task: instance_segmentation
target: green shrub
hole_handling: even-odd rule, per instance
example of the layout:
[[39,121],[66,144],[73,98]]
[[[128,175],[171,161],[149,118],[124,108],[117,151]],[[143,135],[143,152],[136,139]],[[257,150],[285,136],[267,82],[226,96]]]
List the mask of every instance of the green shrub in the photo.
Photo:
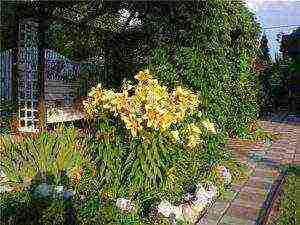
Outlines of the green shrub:
[[32,193],[27,191],[22,191],[16,192],[5,193],[1,195],[0,200],[1,209],[0,220],[5,222],[5,224],[10,224],[14,225],[19,224],[27,225],[52,224],[61,225],[65,224],[65,210],[67,205],[63,200],[59,198],[35,199],[32,198]]
[[183,2],[176,4],[176,16],[160,17],[147,17],[145,24],[145,30],[152,34],[174,32],[176,36],[174,40],[170,42],[159,40],[155,40],[151,53],[150,69],[154,70],[160,81],[169,86],[173,86],[182,82],[189,87],[200,91],[204,105],[203,109],[208,118],[217,123],[225,129],[224,131],[233,131],[239,137],[245,137],[249,133],[248,126],[250,121],[257,118],[259,109],[259,98],[261,89],[258,83],[258,77],[251,68],[251,64],[258,51],[256,45],[258,36],[260,31],[259,24],[254,21],[254,15],[239,1],[224,1],[214,0],[206,3],[202,2],[193,3]]
[[283,186],[283,188],[279,196],[279,199],[277,203],[278,210],[278,214],[274,217],[269,219],[268,224],[281,225],[295,225],[296,223],[296,187],[297,183],[296,179],[297,179],[296,175],[293,173],[289,173]]

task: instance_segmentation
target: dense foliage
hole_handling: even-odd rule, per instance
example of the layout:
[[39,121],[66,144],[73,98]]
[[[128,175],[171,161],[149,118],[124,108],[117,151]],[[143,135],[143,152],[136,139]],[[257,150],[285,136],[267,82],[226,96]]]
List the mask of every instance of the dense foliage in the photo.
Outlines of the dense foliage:
[[300,27],[297,28],[286,37],[288,38],[283,38],[283,35],[282,37],[280,45],[280,51],[289,56],[295,60],[299,63],[300,57],[299,58],[300,52],[299,53],[300,41]]
[[[259,32],[259,25],[242,1],[211,0],[213,1],[195,1],[166,2],[150,1],[142,2],[130,1],[126,4],[120,0],[113,3],[97,4],[102,7],[100,11],[106,11],[115,21],[118,16],[117,11],[125,6],[134,15],[138,12],[142,27],[129,32],[126,26],[116,32],[111,28],[107,28],[113,23],[104,19],[95,28],[89,24],[77,27],[76,23],[54,22],[49,26],[46,37],[49,46],[71,57],[76,53],[77,56],[84,55],[89,51],[94,51],[96,47],[104,49],[104,54],[108,83],[117,87],[124,77],[131,77],[139,69],[146,66],[157,71],[159,75],[158,79],[169,85],[175,85],[176,81],[181,81],[190,88],[200,91],[204,99],[203,111],[211,120],[216,122],[226,131],[241,137],[246,137],[249,123],[257,117],[260,88],[257,81],[257,77],[253,72],[251,65],[257,53],[256,49],[257,39]],[[86,51],[81,53],[77,52],[77,48]],[[86,13],[82,8],[82,14]],[[88,28],[90,32],[85,32]]]
[[[226,185],[225,180],[219,173],[220,164],[228,167],[234,180],[241,176],[239,164],[234,161],[226,150],[225,145],[227,132],[240,137],[247,137],[258,112],[259,83],[251,65],[256,54],[256,40],[259,29],[252,15],[240,1],[210,0],[212,1],[182,2],[170,3],[153,2],[160,7],[159,13],[138,11],[143,15],[143,35],[135,35],[136,41],[126,43],[132,45],[118,55],[118,51],[126,41],[122,42],[112,34],[113,42],[121,42],[106,56],[106,64],[113,57],[110,81],[114,81],[113,86],[118,87],[124,77],[133,78],[132,70],[148,67],[155,73],[155,80],[149,70],[139,72],[135,78],[140,82],[135,86],[129,81],[125,81],[120,93],[100,85],[93,88],[85,105],[87,113],[91,115],[91,121],[94,131],[88,135],[82,135],[80,142],[76,143],[75,132],[60,130],[53,134],[44,133],[36,140],[26,140],[19,145],[6,140],[3,152],[7,151],[1,167],[18,188],[15,192],[1,196],[0,206],[5,208],[5,216],[11,220],[10,224],[17,224],[28,214],[24,224],[97,224],[171,224],[157,210],[159,202],[167,201],[174,208],[186,208],[185,212],[178,213],[180,219],[194,217],[196,211],[190,207],[191,200],[186,198],[186,194],[194,194],[200,183],[202,194],[214,193],[214,184],[221,193]],[[42,181],[54,186],[63,185],[63,189],[72,190],[73,195],[72,199],[54,195],[35,200],[35,189],[49,187],[39,185]],[[53,44],[64,49],[62,44],[65,39],[60,34],[65,27],[59,25],[52,27],[49,31],[53,38]],[[122,60],[120,56],[132,57],[131,51],[146,45],[149,51],[139,51],[134,55],[141,56],[140,60],[135,58],[128,62]],[[34,183],[34,175],[41,172],[43,178]],[[203,209],[208,205],[200,203],[197,209]],[[155,9],[149,0],[148,10]],[[182,224],[188,224],[189,220],[182,219]],[[53,179],[48,181],[48,171]],[[146,59],[151,59],[149,64]]]
[[85,154],[82,150],[76,147],[76,131],[73,129],[69,129],[59,128],[55,133],[49,134],[48,132],[44,132],[33,137],[26,137],[22,140],[17,141],[12,139],[10,135],[0,136],[0,148],[1,160],[0,165],[1,169],[7,177],[8,184],[11,185],[14,190],[21,190],[29,185],[36,179],[39,181],[46,181],[49,175],[54,183],[58,184],[63,181],[61,179],[61,174],[66,173],[70,175],[76,172],[78,168],[83,166],[86,161]]
[[[265,36],[262,37],[260,48],[261,51],[260,56],[261,61],[264,65],[259,75],[260,79],[260,83],[262,87],[262,91],[261,112],[272,112],[276,111],[279,105],[282,98],[287,98],[288,92],[288,83],[296,79],[297,73],[300,69],[297,57],[297,44],[296,46],[297,40],[296,36],[297,32],[297,28],[288,38],[282,38],[286,36],[282,36],[278,40],[281,46],[280,51],[284,54],[280,57],[276,57],[274,62],[269,60],[270,56],[268,52],[267,40]],[[279,36],[283,34],[279,34]],[[293,50],[291,49],[296,48]]]
[[[162,85],[146,70],[135,76],[140,82],[136,85],[125,82],[121,93],[116,93],[112,90],[107,90],[98,85],[89,93],[90,99],[85,102],[87,113],[93,118],[98,117],[94,123],[91,118],[92,131],[88,133],[79,133],[71,129],[59,128],[52,133],[43,133],[32,140],[26,139],[18,143],[11,142],[6,138],[1,146],[3,161],[0,166],[7,176],[7,183],[13,187],[10,192],[1,196],[0,201],[4,217],[8,219],[6,224],[17,224],[21,221],[26,224],[169,224],[165,211],[158,213],[159,206],[163,209],[168,207],[180,209],[176,215],[176,220],[186,225],[199,216],[199,211],[206,208],[209,200],[205,198],[206,203],[198,203],[191,207],[186,198],[187,193],[194,193],[200,184],[204,185],[197,193],[216,197],[216,193],[222,193],[228,183],[220,172],[221,168],[231,177],[221,165],[228,167],[234,180],[242,176],[238,165],[224,149],[224,137],[221,131],[199,113],[194,114],[199,102],[197,93],[179,86],[173,91]],[[160,114],[155,117],[155,112]]]
[[155,42],[154,48],[151,49],[151,68],[155,70],[159,76],[158,79],[166,84],[173,86],[179,81],[191,88],[199,91],[203,97],[203,110],[204,114],[217,123],[228,132],[228,131],[240,137],[244,137],[249,133],[248,126],[251,121],[256,118],[259,108],[260,87],[258,83],[258,78],[251,67],[251,65],[257,53],[256,43],[259,32],[259,26],[255,21],[253,16],[241,2],[233,1],[215,1],[191,3],[185,2],[177,5],[176,18],[156,17],[151,17],[146,20],[145,25],[147,33],[154,33],[175,34],[175,39],[161,38]]

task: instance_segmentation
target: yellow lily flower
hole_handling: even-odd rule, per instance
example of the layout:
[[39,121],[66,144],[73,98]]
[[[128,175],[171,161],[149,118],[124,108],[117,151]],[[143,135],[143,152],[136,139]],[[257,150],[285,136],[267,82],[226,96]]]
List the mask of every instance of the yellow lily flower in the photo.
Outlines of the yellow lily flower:
[[174,139],[178,141],[180,140],[179,133],[179,131],[177,130],[173,131],[171,131],[171,133]]
[[202,124],[206,129],[214,134],[216,134],[216,129],[215,131],[214,125],[212,122],[211,124],[207,118],[206,120],[202,121]]
[[140,81],[145,81],[150,79],[153,77],[150,75],[150,71],[147,69],[143,71],[140,71],[136,76],[135,74],[134,78]]

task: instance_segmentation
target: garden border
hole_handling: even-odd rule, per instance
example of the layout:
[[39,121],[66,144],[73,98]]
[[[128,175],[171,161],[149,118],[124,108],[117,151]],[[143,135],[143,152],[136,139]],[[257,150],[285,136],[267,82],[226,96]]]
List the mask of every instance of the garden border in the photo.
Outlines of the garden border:
[[272,207],[282,188],[286,180],[287,174],[287,169],[284,169],[278,177],[274,184],[273,185],[271,190],[268,194],[267,197],[262,206],[258,217],[256,221],[256,224],[259,225],[264,225],[267,223]]

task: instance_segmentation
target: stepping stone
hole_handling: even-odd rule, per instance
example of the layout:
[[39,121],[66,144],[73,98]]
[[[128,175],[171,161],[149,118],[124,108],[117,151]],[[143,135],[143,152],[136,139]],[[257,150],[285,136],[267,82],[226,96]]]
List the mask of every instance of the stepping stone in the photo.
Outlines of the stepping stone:
[[241,190],[244,186],[244,184],[233,184],[232,183],[231,188],[230,190],[234,192],[240,192]]
[[255,177],[273,177],[274,175],[275,172],[278,176],[279,174],[280,173],[276,170],[271,169],[268,167],[257,167],[255,171]]
[[196,225],[217,225],[218,221],[217,223],[217,220],[212,219],[208,219],[207,216],[203,216]]
[[[258,181],[261,181],[267,183],[273,183],[275,179],[274,180],[274,176],[266,176],[262,177],[251,177],[251,180],[256,181],[254,180]],[[257,188],[256,188],[257,190],[259,189]]]
[[264,200],[266,198],[268,191],[267,191],[263,189],[252,187],[246,186],[242,189],[242,193],[253,193],[258,194],[262,196],[263,196]]
[[247,187],[252,187],[262,189],[266,191],[269,191],[271,189],[272,185],[272,183],[261,181],[263,180],[259,180],[253,179],[253,181],[250,177],[250,179],[247,183]]
[[235,199],[234,198],[237,194],[238,193],[231,190],[229,190],[225,192],[220,198],[220,200],[224,201],[229,200]]
[[[268,165],[266,166],[274,167],[280,165],[280,161],[272,158],[264,158],[262,162],[263,165]],[[275,160],[277,161],[274,161]]]
[[226,202],[222,201],[217,201],[213,206],[213,207],[209,209],[207,215],[209,219],[214,218],[212,219],[217,219],[221,217],[225,212],[229,206],[230,205],[230,201]]
[[[236,205],[232,204],[228,210],[227,209],[226,215],[244,220],[256,220],[259,212],[260,210],[260,208],[246,207],[247,206]],[[234,222],[233,224],[235,224]]]
[[243,191],[240,193],[239,194],[238,198],[234,200],[232,204],[234,205],[238,205],[243,207],[256,208],[260,208],[263,203],[265,199],[267,194],[263,192],[258,193],[250,192],[245,192],[244,188]]
[[234,217],[234,216],[229,215],[225,215],[222,219],[218,225],[255,225],[256,223],[255,221],[251,220],[243,219]]

